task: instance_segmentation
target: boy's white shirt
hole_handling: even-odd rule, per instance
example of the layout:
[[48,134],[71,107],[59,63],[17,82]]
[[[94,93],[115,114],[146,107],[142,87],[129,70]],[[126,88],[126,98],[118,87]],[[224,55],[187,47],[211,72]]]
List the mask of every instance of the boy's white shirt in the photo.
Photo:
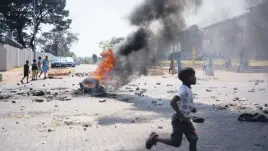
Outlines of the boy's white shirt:
[[178,102],[178,106],[180,110],[186,117],[189,116],[192,111],[194,107],[193,101],[193,97],[192,90],[187,86],[182,84],[179,88],[178,93],[179,98],[180,96],[180,100]]

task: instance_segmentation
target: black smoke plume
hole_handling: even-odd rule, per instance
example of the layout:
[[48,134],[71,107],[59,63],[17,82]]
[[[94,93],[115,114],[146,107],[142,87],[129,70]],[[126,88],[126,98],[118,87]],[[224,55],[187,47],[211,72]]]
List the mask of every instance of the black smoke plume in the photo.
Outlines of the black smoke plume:
[[[155,64],[167,54],[172,48],[172,44],[178,43],[178,39],[179,33],[186,29],[184,14],[185,10],[190,9],[196,9],[202,4],[202,0],[145,0],[135,8],[131,13],[129,17],[129,21],[131,25],[137,27],[137,31],[133,33],[117,46],[116,50],[118,59],[119,59],[115,70],[115,74],[120,78],[118,81],[131,78],[134,75],[144,75],[148,74],[148,69]],[[118,85],[126,84],[124,82]]]
[[130,54],[132,50],[133,51],[138,51],[147,45],[147,35],[144,29],[140,28],[139,30],[129,37],[127,39],[128,43],[126,43],[122,44],[119,50],[120,55],[126,56]]

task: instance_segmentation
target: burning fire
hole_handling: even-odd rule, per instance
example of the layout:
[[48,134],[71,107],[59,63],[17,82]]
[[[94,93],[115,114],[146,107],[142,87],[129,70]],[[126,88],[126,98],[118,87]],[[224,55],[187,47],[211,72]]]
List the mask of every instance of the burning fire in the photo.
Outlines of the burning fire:
[[102,80],[108,77],[108,75],[114,68],[117,62],[116,56],[114,54],[112,49],[109,49],[101,53],[101,56],[106,58],[104,60],[100,65],[99,65],[95,72],[91,73],[91,74],[94,78],[98,79],[101,84],[101,82]]

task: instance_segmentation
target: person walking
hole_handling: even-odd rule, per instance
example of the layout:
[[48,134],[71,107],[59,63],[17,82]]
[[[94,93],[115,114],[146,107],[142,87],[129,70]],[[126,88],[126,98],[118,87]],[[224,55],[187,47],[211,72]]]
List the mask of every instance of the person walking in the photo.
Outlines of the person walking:
[[170,64],[169,73],[170,74],[172,74],[174,69],[174,60],[172,59]]
[[37,80],[37,72],[38,74],[37,70],[38,72],[38,67],[35,59],[33,60],[32,69],[32,81]]
[[47,73],[49,69],[49,63],[48,56],[46,56],[44,60],[42,62],[42,70],[44,74],[44,79],[47,79]]
[[[37,71],[38,73],[37,74],[39,73],[39,79],[43,73],[43,71],[42,71],[42,58],[40,56],[38,57],[37,67],[38,67],[38,71]],[[40,72],[40,73],[39,72]]]
[[244,51],[245,53],[244,49],[242,50],[241,50],[239,54],[240,56],[240,61],[239,66],[237,70],[237,72],[240,72],[241,70],[242,67],[243,69],[244,61]]
[[27,83],[29,83],[29,76],[30,72],[29,65],[29,61],[27,60],[25,65],[24,66],[24,75],[21,81],[22,85],[24,82],[23,81],[26,77],[27,79]]
[[204,75],[206,72],[206,68],[207,64],[206,66],[206,61],[204,57],[203,58],[202,62],[203,70]]
[[181,52],[178,52],[177,56],[176,56],[178,68],[178,72],[180,72],[182,69],[181,56]]

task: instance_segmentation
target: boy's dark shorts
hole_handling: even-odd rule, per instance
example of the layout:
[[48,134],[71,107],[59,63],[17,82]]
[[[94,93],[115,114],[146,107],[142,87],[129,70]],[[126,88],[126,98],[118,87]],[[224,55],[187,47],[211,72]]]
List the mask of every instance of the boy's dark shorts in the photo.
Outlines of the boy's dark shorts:
[[177,142],[181,142],[184,134],[189,142],[196,142],[198,139],[198,137],[195,131],[195,129],[190,119],[186,121],[181,121],[179,116],[176,114],[175,113],[172,117],[172,125],[173,131],[171,135],[171,137],[172,141]]
[[28,77],[29,76],[29,72],[24,72],[24,77]]

